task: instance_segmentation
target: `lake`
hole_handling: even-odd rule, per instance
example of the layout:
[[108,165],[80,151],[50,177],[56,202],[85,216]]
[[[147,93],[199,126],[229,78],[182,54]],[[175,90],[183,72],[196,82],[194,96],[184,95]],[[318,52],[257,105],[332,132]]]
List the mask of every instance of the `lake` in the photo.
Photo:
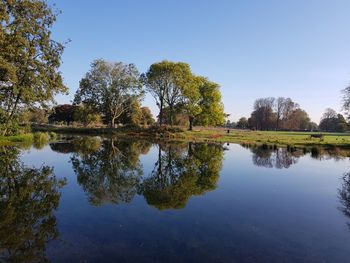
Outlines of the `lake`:
[[0,147],[1,200],[0,207],[0,248],[2,260],[13,262],[250,262],[350,262],[350,159],[336,149],[320,150],[309,153],[301,150],[275,149],[267,147],[245,147],[235,144],[223,144],[176,142],[155,142],[139,140],[112,138],[66,136],[53,143],[28,145],[24,148]]

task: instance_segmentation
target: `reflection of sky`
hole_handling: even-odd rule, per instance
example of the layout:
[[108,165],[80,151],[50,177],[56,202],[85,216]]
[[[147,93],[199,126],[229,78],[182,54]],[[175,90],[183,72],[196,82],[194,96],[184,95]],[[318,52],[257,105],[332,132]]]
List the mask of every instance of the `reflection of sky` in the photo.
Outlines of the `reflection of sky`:
[[[88,202],[85,194],[77,183],[76,177],[69,162],[70,154],[55,153],[48,148],[23,153],[22,160],[27,164],[39,166],[44,162],[55,167],[55,174],[68,178],[68,185],[63,188],[60,207],[57,213],[61,241],[54,243],[48,247],[48,253],[59,261],[88,258],[96,261],[104,258],[119,259],[117,255],[124,255],[126,260],[134,261],[160,258],[167,262],[195,258],[210,261],[220,258],[224,261],[247,257],[264,262],[274,262],[270,259],[282,259],[286,262],[297,262],[301,258],[311,262],[319,262],[325,259],[334,262],[344,262],[350,251],[350,234],[346,225],[347,220],[337,208],[340,204],[337,195],[337,190],[340,186],[340,178],[349,168],[349,160],[336,162],[332,160],[320,161],[307,156],[300,157],[297,163],[286,169],[267,169],[252,165],[252,152],[238,145],[230,144],[226,153],[217,189],[200,196],[191,197],[184,209],[160,211],[147,205],[143,197],[136,196],[130,204],[111,205],[107,204],[100,207],[92,207]],[[141,155],[141,162],[147,175],[152,170],[157,157],[157,147],[153,146],[147,155]]]

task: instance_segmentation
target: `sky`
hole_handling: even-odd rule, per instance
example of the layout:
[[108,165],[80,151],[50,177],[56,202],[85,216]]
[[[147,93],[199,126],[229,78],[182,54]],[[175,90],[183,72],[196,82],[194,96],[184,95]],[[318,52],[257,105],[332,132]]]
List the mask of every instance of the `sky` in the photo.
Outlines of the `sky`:
[[[58,95],[56,99],[58,103],[69,103],[73,98],[81,79],[90,68],[90,64],[94,59],[102,58],[109,61],[118,61],[135,64],[140,72],[146,72],[151,64],[164,60],[188,62],[194,74],[208,77],[212,81],[220,84],[226,114],[230,114],[230,121],[236,121],[242,116],[249,117],[253,107],[254,100],[263,97],[290,97],[309,113],[310,119],[318,123],[325,109],[329,107],[341,111],[341,90],[350,85],[350,1],[346,0],[240,0],[146,0],[47,0],[50,5],[55,4],[62,12],[52,30],[53,40],[62,41],[71,40],[66,47],[61,68],[65,83],[70,89],[70,95]],[[159,112],[152,97],[147,95],[142,104],[150,107],[155,115]]]

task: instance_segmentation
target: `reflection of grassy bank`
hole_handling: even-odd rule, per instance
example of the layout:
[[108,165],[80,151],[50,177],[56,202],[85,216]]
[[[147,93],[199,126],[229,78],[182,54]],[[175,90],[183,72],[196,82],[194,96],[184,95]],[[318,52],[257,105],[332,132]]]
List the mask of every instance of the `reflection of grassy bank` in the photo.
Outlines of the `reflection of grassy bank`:
[[53,131],[59,133],[97,135],[107,134],[105,135],[127,136],[145,138],[149,137],[158,139],[173,140],[198,141],[211,142],[236,143],[252,145],[261,145],[266,144],[281,147],[306,147],[321,146],[330,147],[335,146],[343,148],[350,148],[350,133],[323,133],[323,138],[311,138],[312,132],[293,132],[259,131],[252,131],[232,130],[227,134],[227,129],[219,128],[212,129],[202,128],[198,128],[193,131],[189,131],[179,128],[164,127],[160,128],[154,127],[145,128],[137,127],[122,127],[114,129],[106,128],[84,128],[76,127],[50,126],[46,126],[34,127],[35,130],[44,131]]
[[0,139],[0,146],[15,145],[19,145],[26,148],[32,145],[39,149],[45,146],[50,140],[54,140],[57,138],[57,134],[53,132],[47,133],[49,132],[36,132],[34,133],[23,134],[12,136],[1,136]]

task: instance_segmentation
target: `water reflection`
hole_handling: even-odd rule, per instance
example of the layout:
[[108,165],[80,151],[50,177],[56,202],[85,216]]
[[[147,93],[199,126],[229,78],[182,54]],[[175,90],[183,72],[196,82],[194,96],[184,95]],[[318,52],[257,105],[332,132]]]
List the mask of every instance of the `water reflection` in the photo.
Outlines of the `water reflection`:
[[[137,187],[141,179],[143,172],[139,159],[140,153],[147,153],[151,145],[150,143],[137,141],[125,140],[122,141],[111,139],[103,141],[101,146],[95,142],[89,144],[82,139],[73,145],[76,150],[71,159],[74,171],[77,174],[78,182],[87,194],[90,203],[97,206],[108,202],[117,204],[123,202],[130,202],[137,192]],[[94,147],[86,147],[92,144]]]
[[252,156],[252,160],[254,165],[268,168],[278,168],[276,169],[288,168],[292,165],[297,163],[298,159],[304,154],[301,150],[293,151],[289,151],[285,148],[275,149],[266,149],[263,147],[257,147],[252,149],[251,148]]
[[141,154],[146,154],[152,145],[149,141],[136,140],[119,140],[111,138],[103,140],[91,137],[79,137],[68,143],[51,143],[50,146],[52,150],[64,153],[74,152],[71,158],[73,169],[77,176],[78,182],[86,193],[90,203],[96,206],[106,203],[118,204],[131,202],[137,193],[144,196],[148,204],[160,209],[183,208],[191,196],[200,195],[215,189],[222,165],[224,146],[216,144],[177,143],[164,143],[157,144],[158,150],[158,157],[150,174],[143,175],[143,168],[139,159]]
[[57,223],[54,213],[58,206],[60,198],[60,194],[59,190],[64,184],[65,180],[57,180],[53,173],[53,168],[47,166],[43,166],[39,169],[26,167],[18,159],[18,149],[11,147],[2,147],[0,150],[0,248],[0,257],[1,261],[12,262],[42,262],[47,261],[45,254],[46,243],[58,237]]
[[[342,206],[338,208],[344,213],[344,215],[350,218],[350,173],[345,173],[342,178],[342,183],[340,189],[338,189],[338,195],[340,202]],[[350,223],[348,223],[349,229],[350,227]]]
[[221,145],[214,145],[189,143],[180,145],[159,145],[158,155],[158,159],[150,176],[145,179],[140,186],[140,192],[146,199],[147,203],[159,209],[182,208],[185,206],[189,198],[194,195],[201,195],[208,191],[215,190],[222,165],[224,147]]
[[302,148],[291,147],[283,148],[279,148],[265,145],[259,146],[250,147],[246,145],[241,145],[246,148],[249,148],[252,153],[252,160],[253,164],[260,167],[281,169],[285,168],[286,169],[297,163],[299,158],[305,155],[310,155],[313,159],[322,160],[328,160],[332,159],[336,161],[343,160],[349,156],[349,151],[345,150],[335,147],[324,148],[320,147]]

